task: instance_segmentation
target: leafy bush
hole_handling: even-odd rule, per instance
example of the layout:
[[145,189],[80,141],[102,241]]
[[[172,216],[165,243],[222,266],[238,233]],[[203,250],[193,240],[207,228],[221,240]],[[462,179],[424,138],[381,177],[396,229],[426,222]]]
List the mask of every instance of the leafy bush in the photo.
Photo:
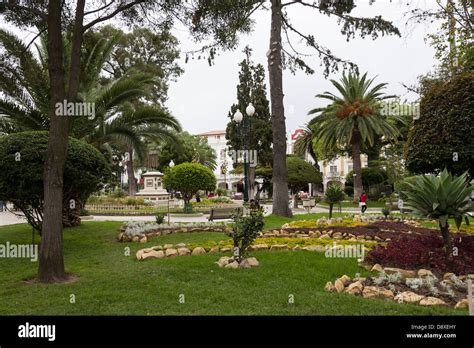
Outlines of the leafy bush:
[[[39,233],[42,227],[43,205],[44,194],[43,187],[43,171],[48,141],[48,132],[23,132],[0,137],[0,200],[11,202],[23,212],[28,221]],[[92,193],[101,190],[111,177],[111,171],[105,158],[98,150],[86,143],[73,138],[69,138],[66,161],[64,170],[63,183],[64,194],[63,199],[63,226],[79,225],[80,221],[80,214],[83,204]]]
[[265,222],[263,212],[261,208],[259,209],[250,209],[249,215],[245,216],[239,211],[233,218],[234,221],[230,235],[233,239],[234,255],[239,261],[245,256],[248,248],[257,237],[262,230]]
[[216,179],[214,173],[209,168],[197,163],[183,163],[171,168],[167,169],[163,178],[163,182],[166,188],[176,191],[180,191],[186,205],[188,205],[193,196],[200,190],[213,191],[216,186]]
[[350,197],[352,197],[354,192],[354,190],[353,186],[347,185],[345,185],[344,190],[345,194]]
[[389,208],[385,207],[381,210],[382,213],[385,217],[386,219],[390,214],[391,212]]
[[[387,176],[386,172],[382,168],[376,167],[363,167],[362,170],[362,182],[363,186],[368,188],[373,185],[382,184],[386,180]],[[348,186],[353,186],[353,171],[350,171],[346,176],[345,184]]]
[[378,245],[368,253],[365,259],[368,263],[373,264],[378,263],[387,266],[397,267],[409,269],[429,268],[444,272],[453,272],[457,274],[469,274],[474,272],[474,236],[464,236],[460,238],[455,238],[454,244],[458,249],[458,255],[454,257],[449,261],[445,258],[444,244],[442,239],[434,233],[430,235],[422,235],[415,238],[403,235],[391,241],[385,246]]
[[155,219],[157,224],[161,224],[163,223],[165,218],[165,214],[163,213],[159,213],[155,215]]

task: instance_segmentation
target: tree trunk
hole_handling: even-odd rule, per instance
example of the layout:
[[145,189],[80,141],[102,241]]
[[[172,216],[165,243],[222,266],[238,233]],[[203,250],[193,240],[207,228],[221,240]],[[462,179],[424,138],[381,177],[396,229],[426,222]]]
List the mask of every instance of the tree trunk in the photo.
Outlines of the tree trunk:
[[449,232],[449,225],[446,221],[446,225],[443,227],[440,222],[440,224],[439,224],[446,252],[446,257],[448,261],[452,260],[453,252],[452,238]]
[[[60,116],[55,113],[55,103],[62,103],[65,98],[65,74],[63,66],[62,28],[61,13],[62,3],[58,1],[48,1],[48,17],[47,21],[48,29],[48,69],[50,81],[50,127],[43,179],[44,187],[44,216],[40,249],[38,277],[40,282],[48,283],[64,281],[68,278],[65,272],[64,265],[62,224],[63,220],[63,174],[67,155],[68,135],[68,116]],[[75,102],[79,86],[79,69],[83,30],[83,21],[85,0],[78,0],[76,10],[71,56],[67,100]]]
[[293,203],[292,207],[295,209],[299,208],[298,207],[297,193],[293,193],[292,198]]
[[356,176],[353,178],[354,186],[354,201],[358,202],[359,198],[363,191],[362,182],[361,154],[360,147],[361,149],[360,140],[360,135],[358,131],[354,131],[351,141],[352,148],[353,168],[353,172]]
[[330,203],[329,206],[329,219],[333,218],[332,217],[333,209],[334,204],[332,203]]
[[272,0],[272,13],[271,24],[270,47],[268,54],[268,63],[270,87],[272,120],[273,142],[273,214],[286,217],[291,217],[292,215],[289,203],[287,175],[286,154],[287,147],[286,140],[286,130],[283,99],[283,88],[281,44],[282,17],[281,8],[281,0]]
[[138,190],[137,189],[137,181],[134,175],[133,160],[133,149],[128,149],[127,151],[129,154],[129,159],[126,164],[127,169],[128,183],[128,192],[129,196],[135,196]]

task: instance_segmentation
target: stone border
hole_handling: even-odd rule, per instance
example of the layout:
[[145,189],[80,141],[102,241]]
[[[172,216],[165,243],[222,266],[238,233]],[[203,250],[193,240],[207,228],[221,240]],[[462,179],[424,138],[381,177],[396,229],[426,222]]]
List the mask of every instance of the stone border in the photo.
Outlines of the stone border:
[[137,235],[131,236],[126,233],[122,227],[120,232],[117,237],[118,242],[134,242],[147,243],[149,238],[165,235],[180,233],[205,232],[209,232],[224,233],[229,231],[229,228],[223,225],[222,227],[212,226],[214,227],[186,227],[184,224],[183,227],[166,229],[164,227],[162,230],[156,231],[147,232],[139,236]]
[[[382,286],[372,284],[377,277],[371,277],[367,278],[361,277],[356,277],[352,280],[348,275],[344,275],[333,282],[330,281],[325,284],[324,290],[329,292],[344,293],[369,299],[374,298],[379,299],[392,300],[401,303],[417,304],[423,306],[448,306],[448,303],[438,297],[419,294],[412,291],[405,291],[394,294],[395,288],[394,283],[389,283],[387,287],[392,286],[392,290]],[[423,280],[431,278],[431,282],[439,280],[431,271],[426,269],[412,270],[406,270],[398,268],[392,268],[388,267],[384,268],[380,265],[376,264],[369,270],[390,275],[396,275],[406,282],[418,279],[422,282]],[[453,285],[453,276],[463,282],[467,282],[468,279],[474,279],[474,275],[462,276],[457,276],[452,273],[444,273],[442,283]],[[454,309],[467,309],[469,304],[467,297],[456,301]]]

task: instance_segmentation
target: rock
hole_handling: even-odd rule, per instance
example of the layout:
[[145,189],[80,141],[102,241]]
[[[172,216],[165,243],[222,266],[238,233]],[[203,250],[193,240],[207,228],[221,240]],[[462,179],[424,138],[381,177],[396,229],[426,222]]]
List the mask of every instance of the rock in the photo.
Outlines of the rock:
[[117,240],[119,241],[123,241],[124,239],[125,234],[126,233],[122,232],[117,236]]
[[188,248],[182,247],[181,247],[177,249],[179,257],[180,256],[182,256],[191,254],[191,252]]
[[136,236],[135,235],[132,239],[132,242],[138,242],[140,239],[140,237]]
[[316,252],[325,252],[325,247],[321,245],[309,245],[311,246],[306,246],[302,248],[302,250]]
[[459,301],[458,301],[455,306],[454,308],[457,309],[466,309],[470,306],[469,305],[468,299],[464,299]]
[[381,287],[375,286],[365,286],[363,290],[362,295],[364,298],[368,298],[368,299],[372,298],[385,299],[393,299],[394,295],[392,291]]
[[425,269],[422,269],[418,270],[417,274],[419,278],[423,278],[430,277],[437,279],[437,277],[429,270]]
[[443,280],[451,280],[451,277],[456,275],[453,273],[445,273],[443,276]]
[[324,234],[320,236],[319,239],[331,239],[331,238],[328,234]]
[[239,268],[239,263],[236,261],[232,261],[234,262],[231,262],[226,265],[225,264],[225,268],[230,268],[235,269]]
[[138,250],[136,254],[137,261],[138,260],[142,260],[144,254],[144,250],[142,249],[143,250]]
[[442,300],[438,298],[434,297],[426,297],[419,302],[420,305],[425,306],[438,306],[446,305],[446,303]]
[[240,262],[239,267],[242,268],[251,268],[251,267],[247,259],[244,259]]
[[342,233],[338,232],[336,232],[332,234],[332,238],[335,239],[342,239]]
[[159,250],[163,250],[163,247],[160,245],[156,246],[151,247],[153,248],[151,249],[156,250],[158,251]]
[[178,251],[176,249],[172,248],[168,248],[167,250],[166,248],[165,254],[167,257],[171,257],[178,256]]
[[302,250],[301,246],[299,245],[297,245],[293,247],[292,250],[293,251],[298,251]]
[[258,261],[255,257],[251,257],[246,259],[248,263],[251,267],[255,267],[259,266],[259,262]]
[[374,236],[374,240],[379,242],[383,241],[383,239],[377,236]]
[[163,251],[154,251],[154,250],[148,253],[143,254],[142,260],[153,259],[157,259],[165,257]]
[[426,297],[410,291],[405,291],[395,296],[394,300],[399,302],[408,303],[418,303],[423,299]]
[[314,234],[312,234],[316,237],[320,237],[322,235],[320,231],[314,231]]
[[361,294],[364,287],[361,281],[360,280],[353,283],[349,284],[345,291],[346,292],[353,295],[359,295]]
[[296,237],[299,238],[308,238],[308,235],[304,234],[296,234]]
[[288,245],[284,244],[274,244],[276,245],[272,245],[270,248],[271,251],[288,250]]
[[340,279],[344,286],[346,286],[351,283],[351,278],[349,276],[345,275],[344,275],[337,279]]
[[221,248],[220,251],[224,253],[227,252],[231,251],[232,249],[229,247],[223,247],[225,248]]
[[211,248],[209,252],[210,253],[218,253],[220,249],[219,248],[218,246]]
[[334,284],[334,286],[337,292],[339,293],[343,292],[345,287],[343,282],[339,279],[337,279]]
[[185,248],[186,246],[186,244],[184,243],[178,243],[180,244],[176,244],[175,247],[175,248],[179,249],[180,248]]
[[265,250],[269,249],[269,246],[266,244],[257,244],[252,246],[252,250],[255,251]]
[[384,268],[384,272],[388,274],[391,274],[400,273],[402,277],[402,279],[411,278],[415,278],[416,276],[416,272],[412,270],[406,270],[398,268]]
[[173,244],[165,244],[163,248],[165,249],[169,249],[173,248]]
[[193,249],[192,254],[192,255],[196,255],[205,254],[206,252],[204,248],[202,247],[197,247]]
[[353,237],[350,238],[346,240],[349,240],[347,241],[353,242],[357,242],[357,239]]
[[383,272],[383,267],[379,264],[375,264],[371,269],[371,271],[375,272],[379,272],[379,273]]
[[325,291],[332,292],[336,292],[336,289],[332,282],[328,281],[330,282],[327,282],[324,288]]
[[218,267],[223,267],[227,265],[230,262],[228,261],[234,260],[230,257],[225,256],[221,257],[216,263],[220,266]]

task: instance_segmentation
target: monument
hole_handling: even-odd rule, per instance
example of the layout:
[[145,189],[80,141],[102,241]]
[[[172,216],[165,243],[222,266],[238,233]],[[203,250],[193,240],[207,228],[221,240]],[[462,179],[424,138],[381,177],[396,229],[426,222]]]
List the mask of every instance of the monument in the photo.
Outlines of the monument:
[[169,193],[164,189],[162,180],[163,176],[163,173],[156,171],[144,173],[141,175],[143,178],[143,182],[144,188],[137,193],[136,196],[148,201],[159,203],[159,201],[164,201],[162,202],[168,201],[169,197]]

